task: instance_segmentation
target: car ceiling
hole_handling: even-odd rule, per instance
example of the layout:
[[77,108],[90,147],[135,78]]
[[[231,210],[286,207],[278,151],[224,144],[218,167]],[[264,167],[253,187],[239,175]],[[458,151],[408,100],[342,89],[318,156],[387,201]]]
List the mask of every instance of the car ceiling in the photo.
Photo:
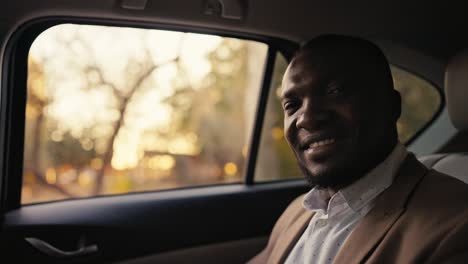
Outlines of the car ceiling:
[[432,4],[421,1],[377,1],[367,0],[363,1],[283,0],[238,0],[245,8],[244,16],[241,20],[225,19],[213,16],[204,15],[202,11],[207,0],[148,0],[144,10],[131,10],[122,8],[122,2],[141,2],[136,0],[16,0],[14,1],[2,1],[0,11],[0,30],[11,29],[29,20],[40,17],[62,16],[89,17],[150,22],[225,30],[278,37],[300,42],[319,34],[328,33],[348,34],[394,42],[422,52],[444,62],[461,48],[468,45],[468,37],[458,30],[468,24],[468,17],[463,14],[464,10],[452,1],[444,3]]

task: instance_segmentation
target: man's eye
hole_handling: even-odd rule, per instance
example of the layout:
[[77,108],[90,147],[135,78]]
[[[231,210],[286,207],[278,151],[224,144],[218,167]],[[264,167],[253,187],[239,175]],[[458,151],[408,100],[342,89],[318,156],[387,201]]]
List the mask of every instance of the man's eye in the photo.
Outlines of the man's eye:
[[294,112],[297,108],[298,103],[293,101],[287,101],[289,102],[285,102],[283,106],[286,113],[290,114]]
[[341,85],[336,84],[332,84],[327,87],[326,92],[327,95],[339,95],[343,94],[344,91]]

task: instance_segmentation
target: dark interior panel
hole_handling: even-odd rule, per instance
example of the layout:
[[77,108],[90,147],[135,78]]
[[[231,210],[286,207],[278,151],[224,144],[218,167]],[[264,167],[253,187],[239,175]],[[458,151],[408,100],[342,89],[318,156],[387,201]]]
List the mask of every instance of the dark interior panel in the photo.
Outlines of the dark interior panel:
[[[23,262],[34,260],[60,263],[73,261],[91,263],[113,262],[114,261],[198,246],[267,236],[280,214],[295,197],[307,191],[307,184],[301,180],[247,186],[239,184],[167,191],[88,199],[71,200],[26,206],[9,212],[5,215],[4,224],[7,228],[3,231],[1,252],[7,252],[10,256]],[[76,250],[80,242],[86,246],[97,245],[99,251],[88,256],[56,258],[40,253],[23,239],[27,237],[33,237],[44,241],[57,248],[71,251]]]

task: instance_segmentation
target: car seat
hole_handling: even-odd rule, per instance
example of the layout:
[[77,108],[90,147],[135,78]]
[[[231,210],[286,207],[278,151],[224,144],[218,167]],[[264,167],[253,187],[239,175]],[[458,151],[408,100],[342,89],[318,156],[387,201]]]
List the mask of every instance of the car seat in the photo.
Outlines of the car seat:
[[[468,131],[468,53],[468,49],[466,49],[452,57],[446,68],[444,86],[447,106],[450,119],[455,128],[460,132],[464,132]],[[468,153],[458,152],[452,152],[450,153],[440,153],[421,157],[418,159],[428,167],[457,178],[468,184]]]

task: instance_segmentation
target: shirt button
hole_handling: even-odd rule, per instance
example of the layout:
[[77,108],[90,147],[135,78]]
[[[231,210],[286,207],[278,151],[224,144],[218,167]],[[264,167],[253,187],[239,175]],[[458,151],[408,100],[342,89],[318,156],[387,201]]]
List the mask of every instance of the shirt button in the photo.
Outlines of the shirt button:
[[323,219],[319,219],[319,221],[318,219],[316,225],[319,227],[324,227],[327,223],[327,221]]

